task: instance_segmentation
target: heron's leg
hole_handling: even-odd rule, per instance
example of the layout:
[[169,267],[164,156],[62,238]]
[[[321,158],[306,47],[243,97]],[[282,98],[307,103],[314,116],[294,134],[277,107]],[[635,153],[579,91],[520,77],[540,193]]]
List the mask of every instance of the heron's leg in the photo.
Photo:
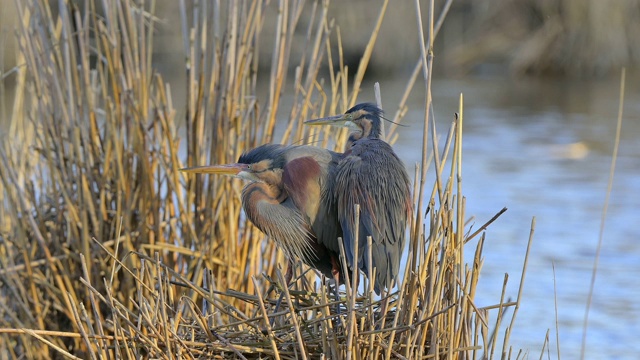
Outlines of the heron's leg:
[[290,258],[288,261],[287,269],[284,277],[286,284],[284,285],[288,287],[291,285],[291,281],[293,277],[293,272],[294,264],[292,260]]
[[[335,285],[334,289],[335,291],[335,300],[339,303],[341,299],[340,298],[339,294],[340,278],[340,269],[341,269],[339,261],[334,257],[332,255],[331,259],[332,267],[332,274]],[[337,304],[337,314],[340,314],[340,306],[341,305]]]
[[[382,304],[379,310],[379,315],[380,313],[379,319],[376,321],[379,321],[384,317],[386,316],[387,308],[389,300],[387,297],[388,294],[386,290],[383,290],[381,294],[381,297],[385,299],[382,303]],[[378,329],[381,323],[381,322],[376,326]]]
[[340,275],[341,274],[337,271],[332,271],[334,283],[335,285],[334,290],[336,301],[340,301],[339,290],[338,292],[340,283],[339,281]]

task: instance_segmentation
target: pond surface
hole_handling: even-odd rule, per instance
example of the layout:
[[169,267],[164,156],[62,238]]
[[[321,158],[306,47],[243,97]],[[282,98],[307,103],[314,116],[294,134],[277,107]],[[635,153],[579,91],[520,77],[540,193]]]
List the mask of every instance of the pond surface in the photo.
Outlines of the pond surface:
[[[505,206],[509,210],[488,228],[484,252],[485,259],[476,299],[477,306],[491,305],[499,300],[505,272],[510,274],[507,297],[516,298],[532,217],[536,217],[537,224],[524,285],[523,298],[510,339],[513,349],[528,349],[530,358],[539,358],[548,329],[551,345],[544,357],[557,358],[556,327],[559,332],[561,358],[579,358],[585,312],[606,195],[615,136],[619,97],[619,82],[617,78],[595,82],[566,82],[547,80],[510,80],[502,78],[475,78],[460,80],[435,79],[432,87],[437,126],[441,137],[445,137],[458,103],[460,93],[464,93],[463,192],[467,199],[467,215],[474,216],[476,229]],[[640,246],[638,225],[640,221],[640,121],[640,109],[638,81],[627,81],[621,142],[608,211],[604,225],[603,239],[587,333],[586,358],[636,359],[640,353],[640,302]],[[417,94],[409,104],[411,108],[404,121],[409,127],[399,128],[400,137],[394,147],[413,173],[413,164],[420,162],[420,146],[422,137],[423,99]],[[381,80],[383,102],[393,114],[404,84]],[[359,97],[363,100],[373,99],[373,90],[367,90]],[[476,244],[472,240],[465,253],[471,257]],[[556,289],[558,326],[555,318],[554,281]],[[504,326],[499,337],[503,338]]]

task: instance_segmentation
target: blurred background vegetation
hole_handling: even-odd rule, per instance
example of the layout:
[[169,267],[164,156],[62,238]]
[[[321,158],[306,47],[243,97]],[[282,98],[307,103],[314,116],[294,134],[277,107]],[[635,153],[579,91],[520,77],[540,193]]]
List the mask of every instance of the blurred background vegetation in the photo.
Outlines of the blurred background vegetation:
[[[471,75],[520,77],[525,76],[543,76],[549,78],[581,80],[607,77],[624,66],[633,71],[640,62],[640,0],[609,1],[585,0],[457,0],[452,3],[435,45],[437,59],[434,63],[436,74],[452,78],[459,78]],[[388,8],[364,79],[375,80],[407,75],[420,59],[413,1],[399,1]],[[154,7],[159,21],[155,25],[153,65],[169,83],[181,88],[185,86],[184,52],[178,1],[157,1]],[[344,63],[355,73],[383,0],[356,0],[345,2],[333,2],[329,4],[329,12],[336,25],[342,43]],[[0,0],[0,68],[4,69],[3,78],[2,101],[9,105],[12,101],[10,88],[15,84],[15,77],[5,72],[16,65],[17,44],[15,34],[18,19],[14,0]],[[267,7],[259,49],[259,67],[270,68],[277,11],[276,3]],[[305,6],[301,13],[290,56],[290,64],[297,64],[305,49],[303,44],[312,11],[310,6]],[[178,108],[185,103],[184,94],[176,93],[173,101]],[[440,11],[447,2],[443,0],[437,0],[435,10]],[[81,8],[84,1],[70,1]],[[427,12],[426,5],[422,7],[424,17]],[[338,55],[334,54],[334,62],[338,61]],[[3,115],[0,124],[7,120]]]
[[[640,61],[640,0],[611,1],[581,0],[455,0],[452,5],[436,44],[437,56],[436,66],[450,75],[460,75],[488,70],[516,75],[540,75],[587,78],[603,76],[624,66],[634,68]],[[387,11],[372,58],[368,76],[411,71],[419,56],[414,4],[410,1],[400,1],[392,4]],[[339,27],[343,45],[345,62],[355,69],[367,43],[372,28],[383,0],[356,0],[345,2],[331,2],[329,10]],[[160,20],[155,38],[156,64],[163,73],[171,73],[172,69],[180,70],[184,59],[178,5],[179,1],[157,1],[156,13]],[[0,0],[1,11],[0,20],[3,68],[8,70],[15,65],[16,46],[14,33],[18,18],[15,9],[14,0]],[[270,67],[270,58],[277,7],[271,5],[266,16],[260,55],[260,66]],[[302,12],[298,28],[299,41],[303,41],[312,7],[305,7]],[[296,64],[303,47],[294,45],[291,64]],[[445,1],[438,0],[435,8],[444,6]],[[80,7],[83,1],[75,1]]]

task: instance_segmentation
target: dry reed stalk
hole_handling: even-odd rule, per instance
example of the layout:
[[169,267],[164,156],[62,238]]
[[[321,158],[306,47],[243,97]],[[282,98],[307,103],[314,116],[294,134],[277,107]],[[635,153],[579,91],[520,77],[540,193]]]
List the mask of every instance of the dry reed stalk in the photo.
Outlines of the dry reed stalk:
[[[348,313],[347,320],[347,325],[346,329],[348,333],[346,345],[347,349],[346,358],[351,359],[354,349],[353,339],[356,331],[355,308],[356,296],[357,298],[359,271],[358,266],[353,266],[352,273],[353,285],[348,278],[349,269],[346,265],[346,253],[342,242],[340,242],[341,256],[342,258],[344,274],[348,274],[345,278],[347,298],[347,309]],[[359,257],[358,252],[359,226],[356,226],[353,237],[353,263],[356,264]],[[354,224],[360,224],[360,204],[354,204]]]
[[595,284],[604,237],[604,231],[610,199],[613,188],[613,183],[620,144],[621,131],[623,120],[624,102],[626,86],[626,68],[622,68],[621,73],[619,93],[619,102],[617,120],[616,132],[614,140],[614,147],[612,152],[612,156],[606,194],[601,216],[598,240],[595,254],[590,283],[589,290],[583,323],[583,329],[580,358],[584,359],[586,347],[586,342],[589,319],[589,314],[594,292]]

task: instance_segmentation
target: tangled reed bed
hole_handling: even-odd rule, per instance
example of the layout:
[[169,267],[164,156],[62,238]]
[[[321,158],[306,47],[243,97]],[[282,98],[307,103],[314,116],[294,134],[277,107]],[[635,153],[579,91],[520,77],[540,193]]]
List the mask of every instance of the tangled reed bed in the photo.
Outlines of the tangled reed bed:
[[[511,357],[508,324],[501,349],[496,335],[508,308],[518,308],[522,291],[513,302],[504,295],[494,305],[478,309],[473,300],[481,269],[486,225],[473,232],[467,225],[462,190],[462,116],[454,118],[444,148],[425,150],[422,168],[434,165],[436,176],[430,195],[416,169],[414,196],[418,212],[413,222],[405,270],[397,291],[378,300],[367,283],[361,295],[347,285],[337,302],[315,275],[302,269],[289,290],[276,264],[285,262],[281,253],[241,215],[239,195],[243,183],[222,179],[185,178],[177,170],[185,166],[234,161],[243,150],[274,140],[275,119],[288,119],[280,142],[307,141],[326,147],[330,137],[339,150],[346,140],[346,130],[337,135],[302,127],[302,120],[342,111],[355,103],[388,1],[383,4],[368,45],[353,79],[341,60],[339,28],[331,21],[326,2],[282,1],[277,4],[250,1],[181,3],[186,62],[186,105],[175,110],[172,98],[173,89],[153,68],[153,33],[159,21],[153,15],[153,3],[124,0],[109,2],[87,1],[82,8],[61,0],[56,6],[43,0],[17,3],[22,21],[17,33],[20,41],[20,66],[10,73],[17,81],[10,125],[0,150],[1,206],[0,219],[0,355],[18,358],[254,358],[474,358]],[[277,7],[276,35],[270,73],[262,75],[255,60],[267,9]],[[406,110],[405,101],[422,68],[429,69],[426,55],[408,80],[407,91],[392,120],[399,123]],[[289,59],[291,46],[306,46],[303,59]],[[285,91],[293,95],[293,106],[283,115],[282,96]],[[313,19],[307,29],[296,28],[303,10]],[[257,80],[268,82],[267,98],[258,97]],[[472,263],[465,263],[464,249],[475,245]],[[432,118],[424,133],[438,138]],[[327,82],[318,76],[325,63],[329,73]],[[387,139],[395,140],[395,125],[388,129]],[[283,303],[277,312],[274,304],[283,292]],[[294,67],[293,79],[287,80],[288,69]],[[303,30],[303,42],[295,37]]]

